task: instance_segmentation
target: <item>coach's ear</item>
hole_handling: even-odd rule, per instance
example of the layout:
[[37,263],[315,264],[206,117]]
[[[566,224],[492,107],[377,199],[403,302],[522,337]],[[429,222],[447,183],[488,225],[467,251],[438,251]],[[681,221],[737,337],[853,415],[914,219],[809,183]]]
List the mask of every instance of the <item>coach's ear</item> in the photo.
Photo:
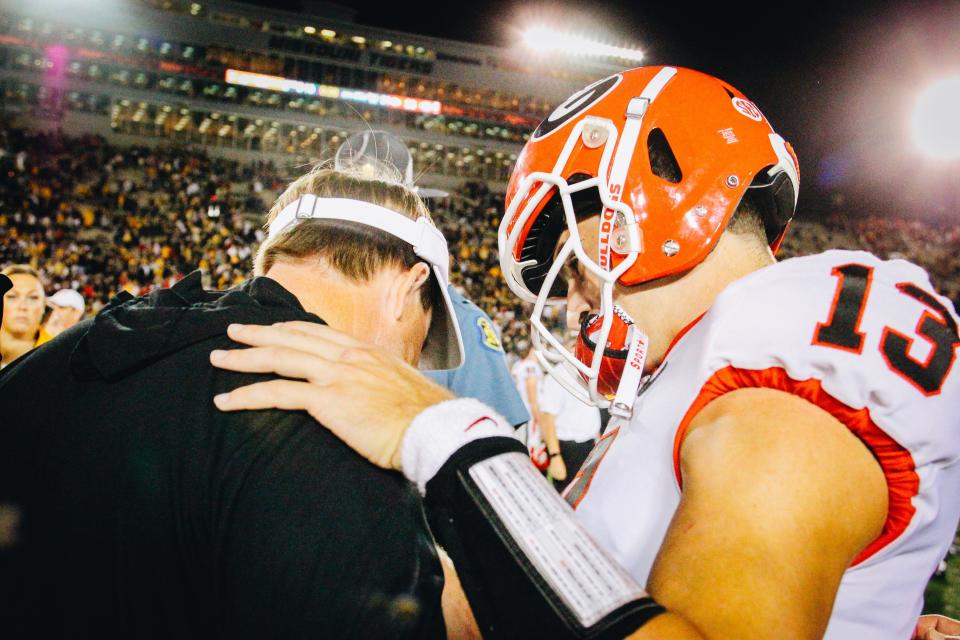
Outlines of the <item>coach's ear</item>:
[[6,275],[0,274],[0,325],[2,325],[3,309],[3,303],[6,292],[12,288],[12,282]]

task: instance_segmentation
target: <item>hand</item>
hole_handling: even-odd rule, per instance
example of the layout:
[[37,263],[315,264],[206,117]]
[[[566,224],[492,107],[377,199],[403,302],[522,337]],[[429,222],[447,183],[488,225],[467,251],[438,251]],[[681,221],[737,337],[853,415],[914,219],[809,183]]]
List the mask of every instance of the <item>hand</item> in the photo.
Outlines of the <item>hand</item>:
[[922,615],[919,620],[911,640],[944,640],[954,638],[960,638],[960,621],[955,620],[939,615]]
[[551,457],[548,468],[548,472],[551,478],[557,481],[564,481],[567,477],[567,470],[561,455],[558,454]]
[[400,469],[400,444],[410,422],[425,408],[454,397],[450,392],[428,380],[399,358],[320,324],[305,322],[287,322],[269,326],[247,325],[230,325],[227,333],[232,339],[254,348],[212,352],[210,358],[213,366],[234,371],[256,373],[275,373],[286,378],[252,384],[215,397],[214,402],[219,409],[226,411],[263,409],[304,410],[373,464],[388,469]]

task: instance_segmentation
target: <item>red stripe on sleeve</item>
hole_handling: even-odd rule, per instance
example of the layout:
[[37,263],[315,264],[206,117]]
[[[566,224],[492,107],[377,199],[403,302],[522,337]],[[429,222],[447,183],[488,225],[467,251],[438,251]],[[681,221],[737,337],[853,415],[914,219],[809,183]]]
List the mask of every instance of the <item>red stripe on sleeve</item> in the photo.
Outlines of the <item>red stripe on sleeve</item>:
[[839,401],[822,389],[821,382],[815,378],[799,381],[790,377],[784,369],[777,367],[760,370],[741,369],[729,366],[716,372],[704,385],[684,416],[675,435],[673,458],[676,478],[681,487],[680,452],[686,434],[692,421],[707,404],[724,394],[741,388],[768,388],[786,392],[802,398],[823,409],[849,428],[872,452],[882,468],[888,487],[888,515],[881,534],[854,559],[852,565],[857,565],[873,555],[898,537],[908,526],[916,510],[911,500],[919,492],[919,480],[911,454],[874,423],[867,408],[854,409]]

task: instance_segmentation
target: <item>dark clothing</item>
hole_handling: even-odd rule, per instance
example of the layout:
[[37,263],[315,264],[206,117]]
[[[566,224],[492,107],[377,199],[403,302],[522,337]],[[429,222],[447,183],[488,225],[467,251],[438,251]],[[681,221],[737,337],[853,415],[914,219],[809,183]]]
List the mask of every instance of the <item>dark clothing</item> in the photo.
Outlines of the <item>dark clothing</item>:
[[398,474],[373,467],[303,412],[266,411],[222,413],[211,402],[215,394],[271,377],[221,371],[208,364],[211,349],[238,347],[224,334],[229,323],[267,324],[293,320],[322,321],[304,311],[295,297],[270,278],[255,278],[228,292],[204,292],[197,272],[173,287],[136,300],[123,293],[91,321],[84,322],[0,372],[0,501],[19,508],[22,518],[16,543],[0,552],[0,623],[3,637],[250,637],[373,638],[442,637],[442,573],[416,491]]
[[12,288],[12,282],[5,274],[0,274],[0,318],[2,318],[3,308],[3,298],[7,291]]
[[565,465],[567,473],[566,479],[562,481],[554,481],[554,486],[558,493],[562,492],[575,476],[596,444],[596,440],[587,440],[582,442],[562,440],[559,440],[560,453]]

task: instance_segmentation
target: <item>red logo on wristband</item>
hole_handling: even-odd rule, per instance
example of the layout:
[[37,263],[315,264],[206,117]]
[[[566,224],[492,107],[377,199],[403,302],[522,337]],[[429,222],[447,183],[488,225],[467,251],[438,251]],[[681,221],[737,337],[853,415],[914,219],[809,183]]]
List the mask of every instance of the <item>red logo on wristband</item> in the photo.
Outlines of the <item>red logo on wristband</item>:
[[464,433],[468,431],[479,424],[484,423],[486,420],[496,425],[496,421],[489,417],[485,416],[478,419],[469,425],[464,431]]

